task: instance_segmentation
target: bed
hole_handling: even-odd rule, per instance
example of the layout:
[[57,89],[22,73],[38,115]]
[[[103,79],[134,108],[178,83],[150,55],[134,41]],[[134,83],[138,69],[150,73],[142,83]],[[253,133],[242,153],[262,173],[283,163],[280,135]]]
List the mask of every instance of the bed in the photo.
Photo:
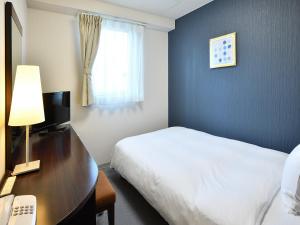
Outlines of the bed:
[[202,132],[181,127],[174,127],[124,139],[116,144],[111,164],[114,169],[140,192],[144,197],[165,219],[170,225],[296,225],[300,225],[300,217],[289,215],[282,206],[280,199],[279,192],[282,173],[287,154],[238,141],[218,137]]

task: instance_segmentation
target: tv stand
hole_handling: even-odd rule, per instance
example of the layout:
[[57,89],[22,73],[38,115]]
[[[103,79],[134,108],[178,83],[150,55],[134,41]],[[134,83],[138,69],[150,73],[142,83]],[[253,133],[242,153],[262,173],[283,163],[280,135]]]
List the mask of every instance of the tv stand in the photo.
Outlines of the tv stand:
[[68,130],[69,125],[67,124],[63,124],[65,125],[60,125],[51,127],[46,129],[39,132],[39,136],[40,134],[41,136],[46,135],[50,133],[57,132],[64,132],[67,128]]

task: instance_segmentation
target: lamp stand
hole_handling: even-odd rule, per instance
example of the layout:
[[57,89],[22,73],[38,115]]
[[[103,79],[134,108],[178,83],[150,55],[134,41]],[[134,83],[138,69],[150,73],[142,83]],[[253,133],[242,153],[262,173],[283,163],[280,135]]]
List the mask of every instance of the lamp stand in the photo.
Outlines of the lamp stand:
[[40,169],[40,160],[29,162],[29,125],[27,125],[26,128],[26,163],[16,165],[12,174],[10,174],[14,176],[18,175],[31,172],[36,171]]

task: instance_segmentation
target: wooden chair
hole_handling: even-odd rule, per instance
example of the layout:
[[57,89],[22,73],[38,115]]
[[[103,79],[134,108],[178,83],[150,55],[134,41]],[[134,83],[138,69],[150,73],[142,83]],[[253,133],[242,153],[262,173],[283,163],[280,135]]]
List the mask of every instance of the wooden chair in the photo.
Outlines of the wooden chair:
[[103,171],[100,171],[99,173],[97,186],[96,187],[96,212],[97,214],[107,210],[108,214],[108,217],[109,225],[114,225],[114,206],[116,199],[116,194],[111,184]]

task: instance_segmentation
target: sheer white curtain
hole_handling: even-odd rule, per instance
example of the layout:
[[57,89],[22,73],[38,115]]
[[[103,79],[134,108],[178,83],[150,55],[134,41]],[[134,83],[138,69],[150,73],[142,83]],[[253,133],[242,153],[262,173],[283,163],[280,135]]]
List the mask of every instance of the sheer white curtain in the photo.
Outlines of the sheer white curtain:
[[139,25],[131,24],[107,19],[103,19],[99,49],[95,61],[92,73],[93,74],[92,79],[94,97],[96,105],[117,105],[131,103],[142,102],[144,99],[144,70],[143,65],[144,57],[144,41],[144,27]]

